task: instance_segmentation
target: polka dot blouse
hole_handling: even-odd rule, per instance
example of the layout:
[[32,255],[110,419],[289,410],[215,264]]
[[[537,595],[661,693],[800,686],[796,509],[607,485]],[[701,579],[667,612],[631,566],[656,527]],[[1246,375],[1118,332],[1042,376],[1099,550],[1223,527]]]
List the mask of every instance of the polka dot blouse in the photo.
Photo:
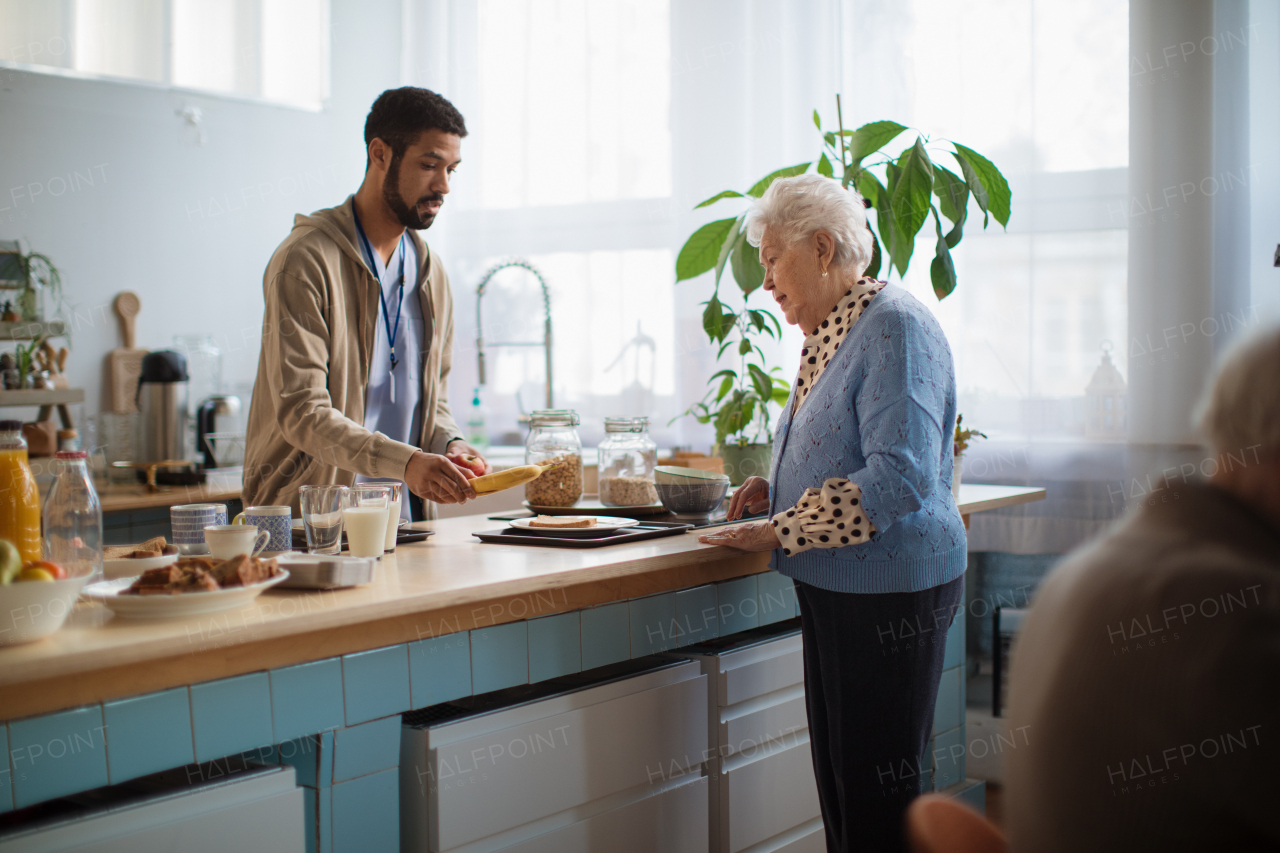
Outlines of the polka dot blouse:
[[[862,511],[861,491],[858,485],[845,478],[828,478],[821,487],[807,489],[795,506],[774,516],[771,521],[786,556],[817,548],[836,548],[868,541],[876,529]],[[793,416],[798,412],[839,347],[844,336],[886,283],[864,277],[845,294],[821,325],[806,337],[801,354],[801,366],[797,377]]]

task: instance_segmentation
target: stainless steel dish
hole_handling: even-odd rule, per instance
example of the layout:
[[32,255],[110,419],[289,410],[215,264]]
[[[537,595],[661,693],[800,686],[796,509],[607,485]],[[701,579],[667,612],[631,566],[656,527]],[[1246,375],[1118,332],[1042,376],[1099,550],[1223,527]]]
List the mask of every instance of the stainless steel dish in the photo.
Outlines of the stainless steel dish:
[[289,571],[290,578],[278,585],[283,588],[335,589],[362,585],[371,582],[377,558],[370,558],[292,553],[278,557],[278,564]]

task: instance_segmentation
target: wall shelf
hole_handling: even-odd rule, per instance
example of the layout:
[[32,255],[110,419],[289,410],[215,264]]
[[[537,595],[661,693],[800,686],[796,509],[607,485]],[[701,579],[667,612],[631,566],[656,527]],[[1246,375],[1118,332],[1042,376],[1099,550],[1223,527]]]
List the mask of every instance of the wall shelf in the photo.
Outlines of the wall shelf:
[[38,337],[61,337],[66,335],[66,322],[57,320],[38,322],[34,321],[0,322],[0,340],[7,341],[34,340]]
[[73,388],[71,389],[40,389],[0,390],[0,408],[7,407],[30,406],[44,406],[63,405],[84,402],[85,394],[83,389]]

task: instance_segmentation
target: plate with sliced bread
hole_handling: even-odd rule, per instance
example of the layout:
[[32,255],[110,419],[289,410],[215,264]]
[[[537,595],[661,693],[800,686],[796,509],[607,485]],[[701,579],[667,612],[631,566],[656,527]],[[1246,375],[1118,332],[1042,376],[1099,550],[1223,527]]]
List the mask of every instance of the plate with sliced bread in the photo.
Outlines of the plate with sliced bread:
[[89,585],[83,591],[83,597],[102,603],[120,617],[139,618],[163,618],[184,617],[245,606],[267,589],[287,579],[290,572],[279,567],[275,561],[240,555],[227,560],[205,557],[186,557],[170,565],[147,570],[138,576],[113,579]]
[[107,546],[104,550],[103,570],[105,578],[109,580],[124,577],[133,577],[152,569],[161,568],[177,562],[180,555],[177,546],[169,543],[161,536],[136,545]]
[[606,516],[585,515],[577,516],[555,515],[538,515],[532,518],[515,519],[509,522],[509,526],[527,533],[565,537],[593,537],[638,525],[639,521],[634,519]]

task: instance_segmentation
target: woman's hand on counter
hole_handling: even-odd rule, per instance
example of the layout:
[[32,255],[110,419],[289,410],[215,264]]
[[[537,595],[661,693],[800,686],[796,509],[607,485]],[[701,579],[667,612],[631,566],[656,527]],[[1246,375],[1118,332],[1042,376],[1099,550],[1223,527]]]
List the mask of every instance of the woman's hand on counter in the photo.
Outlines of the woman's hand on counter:
[[470,477],[480,476],[493,473],[492,465],[486,460],[482,454],[467,442],[461,439],[455,439],[449,443],[446,449],[446,458],[461,468],[466,472],[470,472]]
[[750,476],[735,492],[731,498],[726,517],[727,521],[734,521],[748,514],[753,515],[767,511],[769,507],[769,482],[764,478],[756,476]]
[[418,451],[411,458],[405,472],[405,483],[415,495],[445,504],[461,503],[477,497],[462,469],[447,457]]
[[769,551],[778,548],[781,544],[775,532],[772,521],[767,520],[759,522],[720,529],[699,536],[699,542],[711,545],[721,545],[751,552]]

